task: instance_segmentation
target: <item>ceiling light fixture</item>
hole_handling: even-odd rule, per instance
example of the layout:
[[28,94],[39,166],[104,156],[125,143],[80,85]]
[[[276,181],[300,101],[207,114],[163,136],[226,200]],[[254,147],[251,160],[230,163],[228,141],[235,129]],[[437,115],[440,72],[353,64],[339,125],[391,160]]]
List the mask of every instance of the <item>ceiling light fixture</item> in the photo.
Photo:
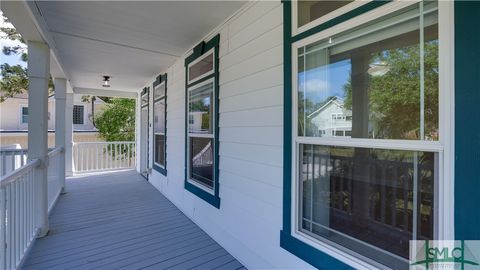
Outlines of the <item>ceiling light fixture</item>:
[[109,80],[110,82],[110,76],[103,76],[103,82],[102,86],[105,87],[110,87]]

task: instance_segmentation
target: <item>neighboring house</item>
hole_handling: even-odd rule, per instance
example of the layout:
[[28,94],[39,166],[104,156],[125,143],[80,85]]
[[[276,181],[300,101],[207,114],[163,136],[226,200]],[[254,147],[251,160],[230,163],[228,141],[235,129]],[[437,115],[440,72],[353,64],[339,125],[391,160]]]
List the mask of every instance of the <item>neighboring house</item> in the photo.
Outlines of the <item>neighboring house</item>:
[[345,109],[343,100],[337,97],[334,97],[318,109],[309,115],[305,118],[318,130],[318,135],[321,137],[350,137],[352,128],[352,111],[348,109]]
[[[7,99],[0,104],[0,147],[19,144],[22,148],[27,148],[28,141],[27,137],[28,129],[28,93],[23,93]],[[99,140],[97,130],[94,126],[92,120],[92,103],[82,101],[82,95],[74,95],[73,118],[73,138],[74,142],[85,141],[95,141]],[[49,141],[49,147],[54,147],[55,115],[55,99],[52,94],[48,99],[48,119]],[[95,101],[95,113],[102,109],[104,102],[98,98]]]

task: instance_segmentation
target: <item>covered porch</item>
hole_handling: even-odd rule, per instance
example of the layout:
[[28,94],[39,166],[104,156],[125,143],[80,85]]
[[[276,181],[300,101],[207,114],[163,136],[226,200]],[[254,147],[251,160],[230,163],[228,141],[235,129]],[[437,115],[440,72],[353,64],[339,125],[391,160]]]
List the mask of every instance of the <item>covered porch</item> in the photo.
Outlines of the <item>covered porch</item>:
[[160,269],[241,269],[242,265],[179,210],[167,199],[134,170],[115,171],[70,177],[66,182],[70,191],[60,197],[57,205],[50,215],[50,230],[47,236],[37,240],[23,265],[23,269],[141,269],[145,268]]
[[[113,16],[103,2],[94,2],[88,5],[72,2],[3,1],[1,9],[28,44],[29,109],[28,132],[28,149],[0,152],[0,227],[0,269],[104,269],[123,268],[127,269],[160,268],[240,269],[244,266],[186,216],[142,176],[151,174],[152,146],[152,130],[141,126],[141,89],[149,80],[167,69],[203,37],[242,6],[245,2],[199,3],[148,3],[138,6],[129,2],[118,3],[117,12],[124,14],[146,14],[125,25],[125,16]],[[136,99],[136,140],[127,142],[110,142],[72,143],[72,120],[73,94]],[[47,149],[47,109],[48,85],[51,77],[55,87],[55,148]],[[175,19],[181,11],[184,15],[173,32],[166,22]],[[111,76],[110,88],[103,88],[102,76]],[[163,14],[164,19],[145,20],[145,16],[152,18]],[[114,23],[104,22],[103,17],[109,17]],[[158,28],[162,23],[167,26]]]

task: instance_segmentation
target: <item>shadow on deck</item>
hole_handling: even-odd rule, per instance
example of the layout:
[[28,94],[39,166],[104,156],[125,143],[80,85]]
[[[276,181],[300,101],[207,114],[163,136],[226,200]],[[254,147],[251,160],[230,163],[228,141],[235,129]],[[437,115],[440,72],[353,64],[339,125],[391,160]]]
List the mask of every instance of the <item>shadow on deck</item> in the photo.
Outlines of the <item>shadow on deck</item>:
[[134,170],[101,174],[75,177],[67,180],[67,193],[61,196],[50,217],[50,232],[48,236],[37,240],[22,269],[141,269],[145,268],[156,269],[244,269],[241,264],[188,218]]

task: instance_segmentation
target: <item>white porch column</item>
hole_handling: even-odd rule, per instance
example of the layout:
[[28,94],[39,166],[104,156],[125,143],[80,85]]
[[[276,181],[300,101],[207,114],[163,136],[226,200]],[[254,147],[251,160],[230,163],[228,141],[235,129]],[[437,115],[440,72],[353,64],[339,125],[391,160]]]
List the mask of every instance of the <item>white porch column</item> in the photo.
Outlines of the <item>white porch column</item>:
[[66,164],[65,166],[66,136],[66,121],[65,117],[66,113],[66,87],[67,83],[65,78],[55,78],[54,82],[55,88],[55,147],[63,147],[64,151],[60,156],[60,161],[58,169],[59,180],[61,184],[63,194],[65,191],[65,177],[66,173],[65,170]]
[[65,168],[66,176],[73,176],[73,105],[74,93],[66,93],[66,101],[65,124]]
[[50,48],[44,43],[40,42],[28,41],[28,76],[29,80],[28,119],[28,155],[29,159],[41,159],[41,165],[35,169],[36,207],[36,219],[39,230],[38,237],[42,237],[46,235],[49,229],[48,216],[48,184],[47,179],[48,157],[48,86],[50,70]]

